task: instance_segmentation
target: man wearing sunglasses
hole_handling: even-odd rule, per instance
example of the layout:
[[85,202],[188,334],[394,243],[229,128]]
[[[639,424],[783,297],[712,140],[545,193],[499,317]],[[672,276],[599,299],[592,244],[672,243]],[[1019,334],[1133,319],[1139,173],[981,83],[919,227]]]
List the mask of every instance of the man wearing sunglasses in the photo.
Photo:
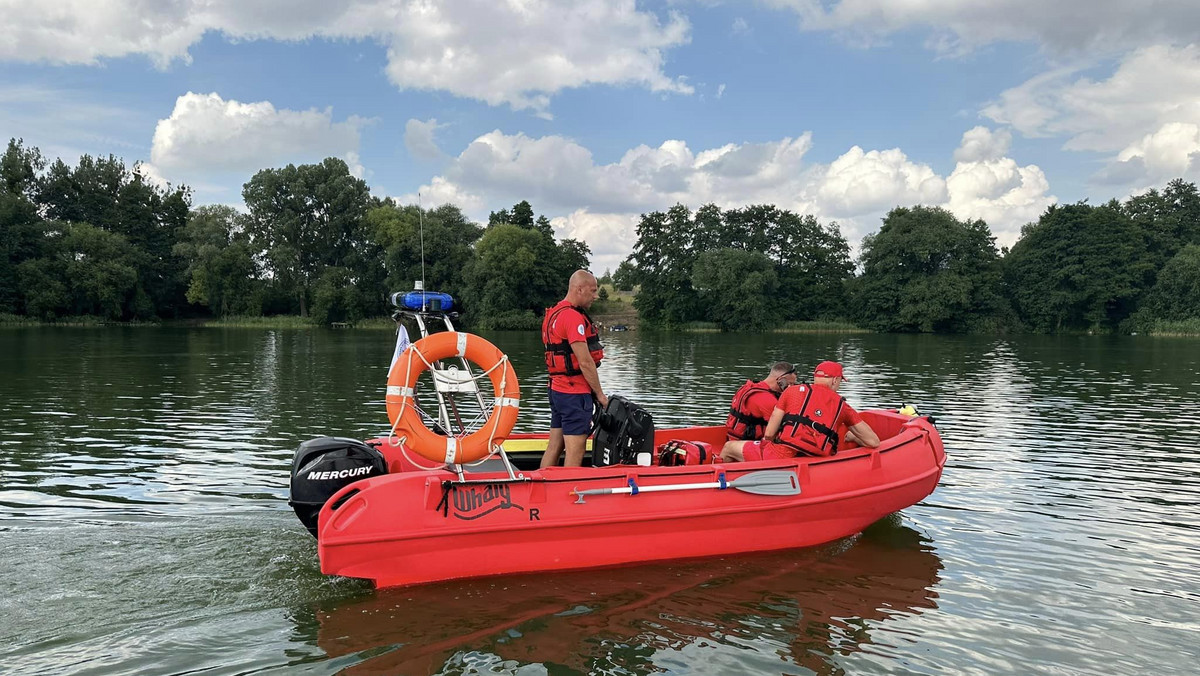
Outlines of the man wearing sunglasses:
[[774,364],[765,378],[760,382],[747,381],[734,396],[726,423],[727,441],[738,440],[754,441],[762,438],[768,421],[782,392],[789,386],[796,382],[796,371],[792,363],[781,361]]
[[824,361],[816,367],[812,384],[804,383],[791,388],[780,398],[768,419],[763,438],[759,441],[727,441],[720,455],[722,461],[744,461],[786,459],[799,455],[828,457],[837,454],[840,443],[849,442],[873,449],[879,445],[880,439],[867,422],[837,393],[845,379],[843,367],[838,362]]

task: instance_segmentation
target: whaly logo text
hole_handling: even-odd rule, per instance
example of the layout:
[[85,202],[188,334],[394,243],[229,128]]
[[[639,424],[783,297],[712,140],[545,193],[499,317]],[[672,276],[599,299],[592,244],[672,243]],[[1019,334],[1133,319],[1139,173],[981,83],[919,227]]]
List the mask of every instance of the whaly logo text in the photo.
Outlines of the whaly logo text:
[[453,491],[453,496],[454,517],[465,520],[472,520],[480,518],[497,510],[515,508],[524,511],[524,507],[513,502],[511,494],[511,487],[506,484],[489,484],[482,487],[459,487]]

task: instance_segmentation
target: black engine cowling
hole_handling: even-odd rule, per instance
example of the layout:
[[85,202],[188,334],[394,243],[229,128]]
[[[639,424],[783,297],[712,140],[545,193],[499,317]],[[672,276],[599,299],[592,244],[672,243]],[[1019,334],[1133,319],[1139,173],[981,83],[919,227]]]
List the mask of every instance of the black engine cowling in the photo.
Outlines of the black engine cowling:
[[636,464],[637,454],[641,452],[653,453],[655,430],[651,414],[640,406],[620,395],[611,395],[606,408],[598,414],[593,442],[592,458],[594,466],[608,466],[616,464]]
[[386,474],[387,470],[386,460],[378,450],[360,441],[335,437],[320,437],[303,442],[296,451],[292,466],[289,502],[302,522],[315,537],[320,509],[331,496],[346,485],[369,477]]

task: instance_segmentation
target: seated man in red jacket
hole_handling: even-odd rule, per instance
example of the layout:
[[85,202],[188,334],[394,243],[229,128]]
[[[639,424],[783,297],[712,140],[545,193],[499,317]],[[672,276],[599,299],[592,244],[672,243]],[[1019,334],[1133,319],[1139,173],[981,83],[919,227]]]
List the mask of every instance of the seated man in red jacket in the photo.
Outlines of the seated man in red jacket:
[[781,396],[769,419],[762,441],[730,441],[725,444],[720,457],[722,461],[745,461],[792,458],[798,455],[827,456],[835,455],[842,440],[873,448],[879,445],[879,437],[849,404],[836,392],[845,379],[842,365],[827,360],[816,367],[812,384],[798,384],[787,389]]
[[788,387],[796,382],[795,368],[790,362],[780,361],[773,365],[766,378],[758,382],[748,380],[734,395],[726,424],[727,440],[758,440],[762,438],[768,421],[782,392]]

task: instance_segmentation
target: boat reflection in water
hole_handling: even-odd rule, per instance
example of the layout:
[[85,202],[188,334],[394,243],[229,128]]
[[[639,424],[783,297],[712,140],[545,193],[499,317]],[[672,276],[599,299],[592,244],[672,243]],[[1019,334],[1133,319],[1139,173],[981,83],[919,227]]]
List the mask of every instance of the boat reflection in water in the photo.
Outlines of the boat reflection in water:
[[937,607],[937,586],[942,563],[931,544],[893,515],[856,536],[819,548],[611,569],[484,579],[374,592],[370,597],[315,610],[318,646],[331,658],[338,658],[346,674],[423,674],[472,670],[512,672],[524,665],[539,664],[581,673],[683,671],[725,673],[778,669],[784,662],[822,673],[837,671],[836,656],[854,653],[873,643],[871,634],[882,623]]

